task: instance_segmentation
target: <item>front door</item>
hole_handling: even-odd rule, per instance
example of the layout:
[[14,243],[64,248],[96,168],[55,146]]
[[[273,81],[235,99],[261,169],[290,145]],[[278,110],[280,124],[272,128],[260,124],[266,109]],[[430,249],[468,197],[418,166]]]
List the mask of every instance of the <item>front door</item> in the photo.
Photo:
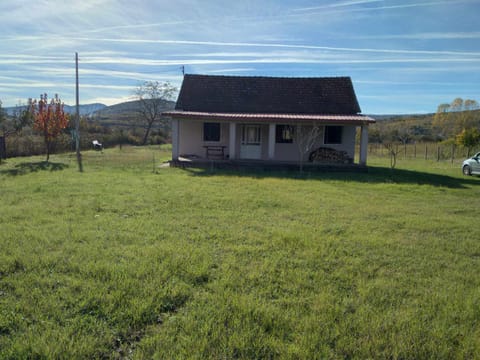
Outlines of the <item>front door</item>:
[[261,159],[261,129],[260,125],[242,125],[242,133],[240,151],[240,158],[245,159]]

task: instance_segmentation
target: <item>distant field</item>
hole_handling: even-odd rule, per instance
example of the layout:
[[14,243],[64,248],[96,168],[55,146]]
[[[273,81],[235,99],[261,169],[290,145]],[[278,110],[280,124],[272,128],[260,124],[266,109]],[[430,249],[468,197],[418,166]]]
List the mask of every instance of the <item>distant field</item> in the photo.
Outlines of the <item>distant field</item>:
[[215,172],[164,168],[159,166],[171,154],[162,147],[128,148],[83,153],[85,173],[78,173],[74,155],[53,155],[49,164],[40,157],[10,159],[0,167],[0,358],[126,358],[143,359],[198,358],[292,359],[355,358],[434,359],[480,358],[480,248],[479,217],[480,177],[462,177],[459,161],[399,160],[396,170],[389,170],[389,158],[369,156],[370,172],[363,174],[335,173],[324,174]]

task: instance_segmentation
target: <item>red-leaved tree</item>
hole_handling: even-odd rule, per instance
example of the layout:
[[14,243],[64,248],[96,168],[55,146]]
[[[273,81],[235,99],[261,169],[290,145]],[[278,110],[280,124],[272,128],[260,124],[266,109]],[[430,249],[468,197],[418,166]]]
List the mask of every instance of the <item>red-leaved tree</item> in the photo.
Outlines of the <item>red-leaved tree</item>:
[[40,96],[40,100],[30,100],[30,105],[34,120],[34,129],[41,133],[43,135],[45,144],[47,157],[45,161],[48,161],[52,146],[53,143],[60,134],[67,126],[69,117],[64,111],[64,105],[57,94],[49,101],[46,93]]

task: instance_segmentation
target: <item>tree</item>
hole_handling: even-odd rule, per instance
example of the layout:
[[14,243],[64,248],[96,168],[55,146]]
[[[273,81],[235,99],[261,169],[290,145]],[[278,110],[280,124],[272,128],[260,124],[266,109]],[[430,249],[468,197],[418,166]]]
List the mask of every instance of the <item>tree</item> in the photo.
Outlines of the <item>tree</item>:
[[20,104],[18,104],[14,110],[11,118],[10,125],[10,131],[9,135],[11,134],[20,132],[24,128],[33,125],[33,115],[29,106],[25,106]]
[[300,173],[303,173],[303,168],[305,156],[312,150],[316,143],[321,133],[322,128],[317,123],[313,123],[310,125],[298,124],[295,128],[296,142],[299,152],[299,163]]
[[0,100],[0,137],[2,138],[1,143],[2,149],[0,149],[0,153],[3,152],[3,156],[6,157],[6,149],[5,151],[6,138],[11,135],[15,134],[19,132],[25,127],[31,125],[32,121],[31,113],[29,107],[18,105],[13,112],[12,116],[8,116],[4,109],[2,107],[2,103]]
[[464,109],[467,110],[472,111],[470,110],[475,110],[479,109],[479,105],[477,101],[475,100],[470,99],[466,99],[464,102]]
[[67,126],[69,117],[64,111],[64,105],[57,94],[48,103],[48,97],[46,93],[40,96],[40,100],[29,100],[30,106],[34,121],[34,129],[41,133],[43,136],[45,144],[47,157],[45,161],[49,161],[50,154],[52,145],[56,139]]
[[444,103],[440,104],[437,108],[437,113],[444,113],[448,112],[450,108],[450,104],[446,103]]
[[462,111],[464,107],[464,102],[462,98],[455,98],[450,105],[450,111]]
[[456,140],[457,145],[459,145],[463,146],[467,148],[467,158],[468,156],[469,158],[471,149],[479,144],[480,144],[480,131],[476,128],[471,128],[467,129],[463,129],[461,133],[457,135]]
[[397,161],[397,157],[398,155],[401,151],[398,146],[398,144],[394,142],[383,142],[382,145],[384,146],[388,153],[390,157],[390,168],[393,170],[396,166]]
[[449,104],[440,104],[434,117],[432,125],[439,134],[442,139],[455,138],[455,136],[461,133],[463,129],[468,129],[476,126],[478,123],[479,114],[475,110],[479,110],[479,105],[476,100],[468,99],[464,100],[461,98],[456,98]]
[[[6,157],[5,150],[5,130],[3,130],[3,131],[4,135],[2,136],[0,136],[0,164],[2,160],[2,158]],[[6,123],[7,118],[6,114],[2,106],[2,102],[0,100],[0,127],[3,129],[4,125],[5,121]]]
[[161,83],[157,81],[147,81],[137,87],[135,91],[136,96],[140,102],[140,119],[141,125],[145,130],[142,142],[142,146],[146,144],[152,127],[157,123],[159,123],[162,118],[161,114],[165,109],[166,102],[172,100],[173,96],[177,89],[168,82]]
[[3,135],[5,135],[6,129],[5,130],[5,125],[7,120],[7,116],[5,110],[3,109],[1,99],[0,101],[0,128],[2,129],[3,133]]

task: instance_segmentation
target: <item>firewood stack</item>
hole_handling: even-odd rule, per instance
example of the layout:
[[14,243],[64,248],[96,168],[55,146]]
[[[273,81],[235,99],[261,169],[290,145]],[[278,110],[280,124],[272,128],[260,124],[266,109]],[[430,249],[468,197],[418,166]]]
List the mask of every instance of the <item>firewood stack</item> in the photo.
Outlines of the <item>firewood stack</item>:
[[341,151],[330,148],[325,147],[321,147],[310,153],[309,160],[311,162],[334,163],[350,164],[354,161],[345,151]]

